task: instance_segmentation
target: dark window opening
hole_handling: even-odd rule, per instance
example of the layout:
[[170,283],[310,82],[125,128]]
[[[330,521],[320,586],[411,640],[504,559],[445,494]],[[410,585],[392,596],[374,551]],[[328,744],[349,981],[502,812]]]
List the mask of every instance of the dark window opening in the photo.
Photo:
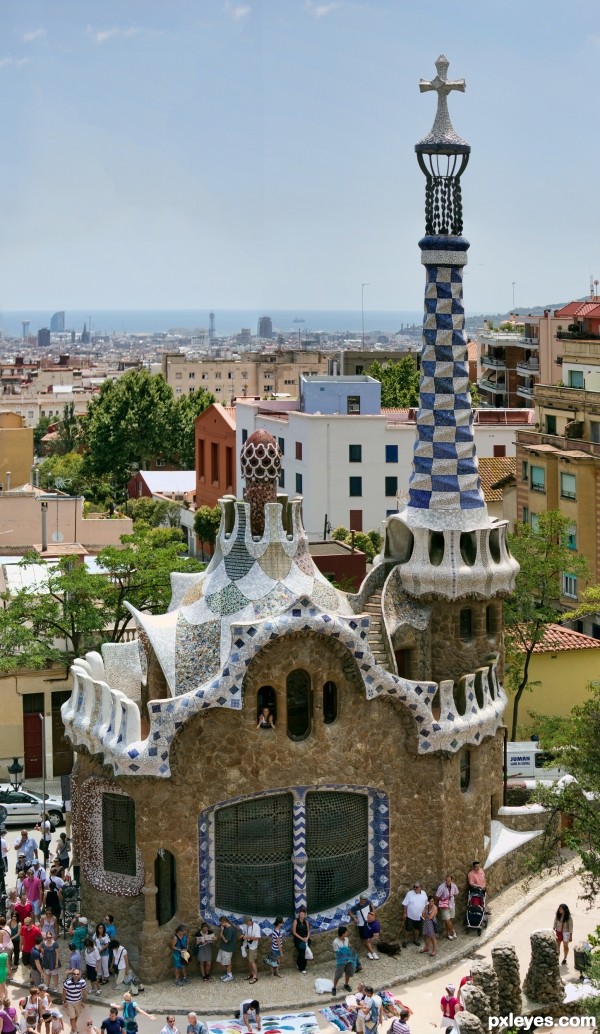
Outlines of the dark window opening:
[[464,608],[460,610],[459,623],[459,632],[461,640],[469,640],[472,636],[472,612],[470,608]]
[[349,479],[349,497],[362,497],[362,477],[358,476],[351,476]]
[[360,396],[349,395],[347,398],[347,414],[360,414],[361,408],[361,404]]
[[323,686],[323,718],[324,724],[332,724],[337,719],[338,696],[336,683],[332,681],[326,681]]
[[362,462],[362,444],[350,444],[348,448],[349,448],[349,462]]
[[162,849],[158,852],[155,862],[155,884],[157,888],[156,901],[156,918],[161,927],[172,919],[177,909],[176,865],[174,856],[167,849]]
[[385,476],[385,496],[388,497],[392,496],[396,496],[398,489],[398,478],[395,476]]
[[293,740],[301,740],[309,736],[311,724],[311,686],[310,677],[304,669],[296,669],[289,673],[286,683],[287,713],[287,729],[288,737]]
[[257,722],[263,709],[268,707],[275,722],[277,715],[277,696],[276,691],[271,685],[264,685],[259,688],[257,692]]
[[241,914],[275,915],[279,913],[289,915],[294,908],[293,885],[293,801],[291,793],[263,796],[218,809],[215,814],[215,904],[219,908]]
[[296,460],[302,460],[303,451],[303,447],[301,442],[295,442],[295,456]]
[[306,845],[308,860],[306,869],[308,910],[312,913],[332,907],[360,894],[369,884],[368,851],[369,847],[368,810],[367,796],[361,794],[323,791],[306,793]]
[[398,445],[385,445],[385,463],[398,463]]
[[464,793],[469,789],[471,778],[471,753],[469,750],[465,750],[461,753],[460,762],[460,790]]
[[132,798],[121,794],[103,793],[102,798],[102,828],[103,866],[106,871],[132,876],[136,875],[135,824],[135,804]]
[[302,493],[303,489],[303,483],[302,474],[296,473],[295,478],[296,493]]

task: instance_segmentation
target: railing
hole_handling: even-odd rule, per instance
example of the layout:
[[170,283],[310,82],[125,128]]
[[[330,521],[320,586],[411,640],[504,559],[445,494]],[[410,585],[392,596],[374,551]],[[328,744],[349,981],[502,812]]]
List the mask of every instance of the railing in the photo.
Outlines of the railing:
[[539,348],[539,338],[535,337],[535,338],[531,337],[521,336],[517,338],[517,343],[530,347]]
[[498,357],[483,353],[481,357],[481,363],[484,365],[491,366],[499,368],[506,368],[506,357]]
[[506,384],[494,382],[487,379],[483,379],[478,382],[478,386],[484,390],[500,394],[506,394]]
[[534,393],[534,388],[522,385],[518,385],[516,390],[516,394],[528,398],[532,398]]
[[517,362],[516,367],[517,374],[521,373],[524,375],[529,375],[535,373],[539,373],[539,362],[536,360],[528,360],[530,361]]
[[517,430],[517,444],[528,445],[535,447],[537,445],[550,445],[561,451],[571,451],[575,449],[579,452],[583,452],[596,457],[600,458],[600,443],[596,443],[589,441],[579,439],[575,440],[556,435],[551,435],[544,433],[531,431]]
[[575,332],[569,331],[557,331],[556,337],[560,340],[583,341],[587,340],[600,341],[600,334],[593,333],[585,330]]

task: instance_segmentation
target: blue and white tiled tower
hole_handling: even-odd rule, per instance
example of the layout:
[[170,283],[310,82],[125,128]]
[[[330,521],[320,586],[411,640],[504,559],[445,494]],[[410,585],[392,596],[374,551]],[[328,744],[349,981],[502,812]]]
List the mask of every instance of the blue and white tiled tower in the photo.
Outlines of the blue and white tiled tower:
[[419,165],[426,178],[426,235],[419,243],[426,272],[425,304],[419,408],[408,504],[403,512],[387,521],[386,558],[400,562],[403,586],[413,595],[433,595],[456,599],[470,594],[480,598],[506,594],[512,589],[518,568],[506,545],[506,522],[490,520],[479,480],[468,377],[467,349],[464,331],[463,274],[469,243],[462,235],[462,201],[460,180],[469,160],[470,146],[453,131],[446,99],[451,90],[465,91],[465,81],[447,79],[448,61],[442,54],[436,62],[437,76],[431,81],[420,80],[420,90],[437,92],[437,112],[432,130],[415,147]]

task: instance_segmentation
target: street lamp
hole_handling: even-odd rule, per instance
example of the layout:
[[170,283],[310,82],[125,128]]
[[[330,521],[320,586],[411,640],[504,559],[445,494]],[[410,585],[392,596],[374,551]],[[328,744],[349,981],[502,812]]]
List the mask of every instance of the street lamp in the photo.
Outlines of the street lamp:
[[361,304],[362,326],[362,347],[364,351],[365,343],[364,317],[364,287],[370,285],[370,282],[365,282],[361,284]]
[[516,317],[515,308],[515,287],[517,282],[515,281],[516,282],[512,282],[512,307],[513,317]]
[[13,763],[7,768],[13,789],[16,791],[20,788],[21,784],[20,776],[21,776],[24,770],[24,766],[19,763],[18,757],[13,757]]

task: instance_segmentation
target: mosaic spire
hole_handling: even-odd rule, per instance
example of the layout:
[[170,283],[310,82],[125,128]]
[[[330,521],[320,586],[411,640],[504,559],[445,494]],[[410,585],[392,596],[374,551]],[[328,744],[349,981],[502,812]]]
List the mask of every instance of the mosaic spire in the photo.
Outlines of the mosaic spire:
[[468,530],[475,527],[486,512],[479,476],[473,432],[473,416],[469,389],[467,351],[465,334],[462,280],[469,242],[462,236],[462,206],[460,178],[468,162],[470,146],[453,131],[447,108],[447,96],[450,90],[465,90],[464,80],[450,82],[446,77],[448,63],[442,54],[436,63],[438,75],[431,82],[421,81],[421,91],[434,90],[438,95],[438,110],[432,130],[415,148],[420,166],[426,177],[426,235],[419,243],[426,272],[425,307],[421,364],[420,398],[407,515],[412,524],[439,530],[452,527]]

